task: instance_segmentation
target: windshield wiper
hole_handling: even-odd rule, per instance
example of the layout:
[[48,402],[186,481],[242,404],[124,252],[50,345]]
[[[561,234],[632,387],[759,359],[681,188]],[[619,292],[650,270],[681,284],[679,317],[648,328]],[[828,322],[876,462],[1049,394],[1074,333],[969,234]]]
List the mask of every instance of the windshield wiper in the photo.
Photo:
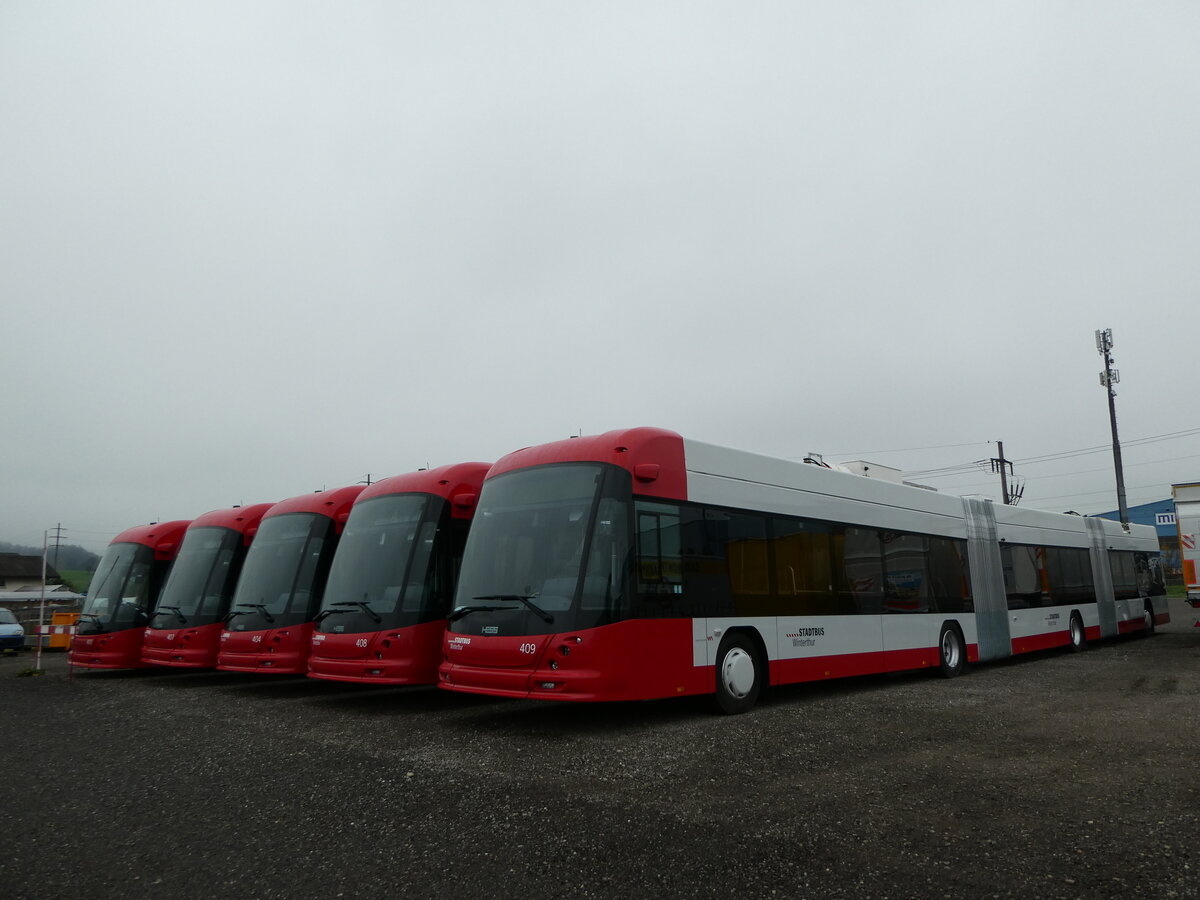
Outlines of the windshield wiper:
[[[475,606],[463,606],[455,608],[447,617],[447,622],[452,622],[469,614],[477,612],[496,611],[510,609],[516,609],[519,607],[506,606],[473,605]],[[475,599],[483,599],[481,598],[472,598]]]
[[[364,612],[374,620],[377,624],[382,622],[382,618],[364,601],[353,600],[349,601],[337,601],[331,604],[331,606],[356,606],[361,607]],[[330,612],[335,612],[335,610],[330,610]]]
[[532,602],[531,596],[512,594],[499,594],[497,595],[488,595],[473,597],[474,600],[494,600],[507,602],[512,601],[516,601],[523,604],[548,624],[554,623],[554,617]]
[[[266,606],[261,603],[240,603],[236,606],[244,606],[254,608],[260,610],[264,618],[267,622],[272,624],[275,622],[275,618],[270,614]],[[240,614],[247,614],[245,613],[237,613]]]
[[180,608],[176,606],[166,605],[159,605],[155,611],[156,616],[160,610],[173,610],[181,623],[186,624],[187,619],[183,614]]

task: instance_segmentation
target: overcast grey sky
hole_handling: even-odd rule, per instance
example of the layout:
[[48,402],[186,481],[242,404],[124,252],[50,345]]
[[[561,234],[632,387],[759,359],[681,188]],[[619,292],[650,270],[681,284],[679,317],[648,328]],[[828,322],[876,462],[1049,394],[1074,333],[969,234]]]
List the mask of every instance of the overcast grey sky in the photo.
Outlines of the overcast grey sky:
[[[451,462],[494,459],[524,445],[643,423],[677,429],[689,437],[786,457],[815,451],[921,471],[995,456],[997,438],[1015,460],[1110,443],[1094,330],[1114,329],[1122,439],[1194,433],[1126,448],[1130,504],[1168,497],[1170,482],[1200,480],[1200,406],[1197,383],[1200,216],[1200,4],[1193,2],[544,2],[0,2],[0,10],[0,285],[3,313],[0,539],[40,545],[44,529],[62,522],[67,540],[98,550],[122,528]],[[1017,466],[1028,479],[1023,506],[1098,512],[1116,507],[1110,453]],[[997,479],[980,470],[927,482],[943,490],[999,496]]]

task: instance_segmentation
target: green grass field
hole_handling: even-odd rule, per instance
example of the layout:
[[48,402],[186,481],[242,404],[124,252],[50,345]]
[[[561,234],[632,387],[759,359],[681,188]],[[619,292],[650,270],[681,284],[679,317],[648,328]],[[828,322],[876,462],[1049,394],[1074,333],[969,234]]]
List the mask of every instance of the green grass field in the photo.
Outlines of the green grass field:
[[81,570],[60,570],[59,574],[65,584],[69,585],[72,590],[79,593],[86,593],[93,573]]

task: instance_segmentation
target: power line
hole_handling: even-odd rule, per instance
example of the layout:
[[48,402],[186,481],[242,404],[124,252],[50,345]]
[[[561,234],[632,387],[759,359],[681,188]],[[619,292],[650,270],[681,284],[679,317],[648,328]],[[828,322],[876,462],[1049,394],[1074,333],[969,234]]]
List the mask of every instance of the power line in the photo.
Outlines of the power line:
[[[1055,495],[1048,497],[1038,497],[1036,501],[1040,502],[1048,500],[1089,496],[1099,494],[1110,494],[1112,489],[1107,488],[1102,490],[1074,492],[1061,495]],[[1152,488],[1158,488],[1162,483],[1161,482],[1154,484],[1142,485],[1133,487],[1134,490],[1148,490]]]
[[[1092,447],[1082,448],[1012,460],[1017,464],[1028,465],[1078,457],[1111,450],[1111,445],[1101,445]],[[988,463],[984,460],[931,469],[904,473],[909,477],[944,477],[970,471]],[[1123,446],[1135,446],[1161,442],[1200,434],[1200,427],[1186,430],[1124,441]]]
[[[1101,467],[1085,470],[1075,470],[1038,476],[1024,476],[1026,480],[1060,479],[1079,475],[1111,472],[1111,467]],[[1200,458],[1200,454],[1193,454],[1185,456],[1166,458],[1126,464],[1126,468],[1142,466],[1158,465],[1171,462],[1188,460]],[[995,483],[987,480],[987,482],[974,482],[949,486],[948,489],[961,490],[976,487],[989,487]]]

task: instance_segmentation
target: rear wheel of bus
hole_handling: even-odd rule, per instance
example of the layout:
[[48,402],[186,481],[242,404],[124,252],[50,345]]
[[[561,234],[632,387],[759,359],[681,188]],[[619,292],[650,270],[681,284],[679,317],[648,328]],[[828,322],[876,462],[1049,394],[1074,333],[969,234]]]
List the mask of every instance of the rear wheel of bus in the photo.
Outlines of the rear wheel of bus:
[[1069,626],[1069,645],[1072,652],[1078,652],[1084,649],[1086,645],[1086,635],[1080,615],[1076,612],[1072,612],[1070,617]]
[[956,624],[952,623],[945,623],[942,628],[939,639],[939,672],[942,677],[949,678],[955,677],[962,673],[965,663],[965,642]]

